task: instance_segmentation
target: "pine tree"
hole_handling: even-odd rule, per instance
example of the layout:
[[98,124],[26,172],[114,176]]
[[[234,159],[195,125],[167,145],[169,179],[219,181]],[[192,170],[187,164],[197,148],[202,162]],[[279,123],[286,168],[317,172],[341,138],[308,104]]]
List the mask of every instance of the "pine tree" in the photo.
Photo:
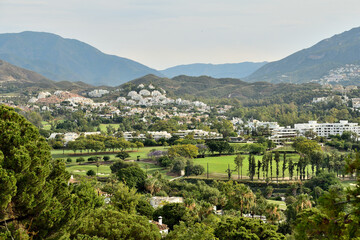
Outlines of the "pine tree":
[[276,175],[277,181],[278,183],[279,169],[280,155],[278,151],[275,152],[275,157],[274,159],[276,163]]
[[287,168],[287,164],[286,153],[284,153],[283,156],[283,165],[282,172],[283,180],[285,177],[285,172]]
[[289,170],[289,174],[290,180],[292,180],[293,176],[294,165],[292,160],[290,157],[288,165]]
[[271,176],[271,181],[273,177],[272,164],[273,156],[272,152],[270,152],[269,157],[270,172]]
[[259,158],[257,167],[258,175],[258,181],[260,177],[260,172],[262,165],[262,164]]

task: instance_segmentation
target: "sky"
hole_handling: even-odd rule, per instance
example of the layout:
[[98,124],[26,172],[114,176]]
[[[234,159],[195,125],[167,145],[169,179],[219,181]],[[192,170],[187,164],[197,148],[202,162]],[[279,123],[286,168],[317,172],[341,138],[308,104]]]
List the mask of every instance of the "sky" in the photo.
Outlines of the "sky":
[[0,0],[0,33],[10,33],[26,31],[39,31],[55,33],[65,38],[76,39],[87,43],[106,53],[128,58],[159,70],[178,65],[196,63],[235,63],[249,61],[258,62],[279,60],[299,50],[307,48],[324,39],[351,29],[360,26],[360,0],[354,0],[101,0]]

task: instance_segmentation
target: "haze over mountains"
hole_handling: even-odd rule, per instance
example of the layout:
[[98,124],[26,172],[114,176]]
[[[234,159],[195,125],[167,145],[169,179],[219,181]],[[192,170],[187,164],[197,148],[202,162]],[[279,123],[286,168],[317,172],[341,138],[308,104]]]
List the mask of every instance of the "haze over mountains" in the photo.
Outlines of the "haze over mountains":
[[156,74],[161,76],[161,73],[144,65],[128,59],[106,54],[87,44],[74,39],[66,39],[54,34],[39,32],[23,32],[19,33],[0,34],[0,59],[4,60],[17,66],[37,72],[52,80],[61,81],[65,80],[70,81],[82,81],[89,84],[96,85],[107,85],[114,86],[148,74]]
[[355,84],[359,84],[360,76],[358,72],[360,68],[360,28],[354,28],[350,30],[327,39],[323,40],[311,47],[297,52],[285,58],[278,61],[268,63],[259,69],[247,78],[245,80],[253,82],[258,81],[264,81],[276,83],[281,82],[301,83],[313,81],[325,83]]
[[323,40],[311,47],[297,52],[281,60],[269,63],[263,62],[255,63],[249,62],[229,64],[192,64],[175,66],[161,71],[153,69],[132,60],[112,55],[105,54],[93,47],[77,40],[63,38],[55,34],[39,32],[29,32],[0,34],[0,59],[15,65],[38,73],[49,79],[57,81],[68,81],[75,82],[79,81],[96,86],[104,85],[111,86],[117,86],[127,82],[150,74],[163,77],[173,78],[180,75],[197,76],[209,76],[222,79],[235,78],[250,82],[257,82],[262,81],[274,83],[300,83],[313,82],[349,85],[351,84],[360,85],[360,28],[355,28],[327,39]]
[[194,76],[208,76],[216,78],[243,78],[248,76],[267,63],[268,62],[245,62],[241,63],[216,64],[209,64],[199,63],[183,65],[176,66],[159,71],[166,76],[170,78],[181,75]]

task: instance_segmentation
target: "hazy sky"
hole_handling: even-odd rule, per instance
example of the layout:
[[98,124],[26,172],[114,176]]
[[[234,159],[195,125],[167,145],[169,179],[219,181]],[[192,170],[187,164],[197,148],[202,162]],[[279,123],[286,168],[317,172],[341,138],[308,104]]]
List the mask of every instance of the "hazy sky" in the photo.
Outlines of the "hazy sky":
[[174,65],[194,63],[225,63],[249,61],[271,61],[278,60],[296,51],[309,47],[323,39],[350,29],[360,26],[360,0],[354,0],[171,0],[0,0],[0,33],[19,32],[27,30],[51,32],[67,38],[73,38],[87,43],[106,53],[128,58],[157,69],[163,69]]

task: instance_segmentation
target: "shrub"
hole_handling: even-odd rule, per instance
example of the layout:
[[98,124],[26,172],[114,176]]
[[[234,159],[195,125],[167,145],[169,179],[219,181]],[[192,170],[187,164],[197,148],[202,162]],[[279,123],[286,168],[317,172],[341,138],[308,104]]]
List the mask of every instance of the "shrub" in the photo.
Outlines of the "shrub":
[[77,164],[79,162],[85,162],[85,159],[82,157],[78,158],[76,160]]
[[95,176],[96,175],[95,171],[90,169],[90,171],[89,169],[86,173],[87,176]]
[[72,161],[72,159],[71,158],[67,158],[66,162],[67,160],[67,163],[71,163]]
[[163,157],[159,157],[157,160],[158,164],[162,167],[167,167],[171,166],[172,162],[172,160],[167,156],[161,156]]
[[200,165],[194,165],[192,168],[192,174],[196,175],[197,176],[203,174],[205,171],[204,167]]
[[110,160],[110,156],[105,156],[104,155],[103,160],[106,161]]
[[89,156],[88,161],[97,161],[97,157],[90,157]]

